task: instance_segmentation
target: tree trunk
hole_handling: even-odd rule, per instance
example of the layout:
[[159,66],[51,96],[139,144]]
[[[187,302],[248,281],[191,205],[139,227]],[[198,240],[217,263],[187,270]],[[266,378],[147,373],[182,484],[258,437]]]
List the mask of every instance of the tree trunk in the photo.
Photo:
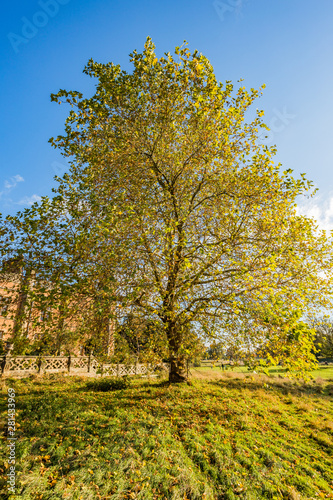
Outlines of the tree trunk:
[[175,324],[169,323],[168,328],[167,335],[169,343],[170,360],[169,383],[181,383],[187,381],[187,372],[186,361],[185,357],[181,352],[182,337],[181,333],[177,331],[177,327]]
[[169,381],[171,383],[180,383],[185,382],[187,381],[187,377],[186,360],[183,356],[179,355],[177,357],[177,353],[175,353],[175,354],[171,356],[170,362]]

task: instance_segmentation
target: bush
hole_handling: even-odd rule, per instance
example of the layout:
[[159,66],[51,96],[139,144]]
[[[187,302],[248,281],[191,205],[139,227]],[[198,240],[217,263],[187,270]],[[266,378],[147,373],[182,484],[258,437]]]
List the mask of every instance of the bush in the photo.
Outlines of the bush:
[[111,391],[126,389],[130,386],[130,381],[128,377],[124,376],[125,377],[107,377],[91,380],[86,383],[86,388],[90,390],[106,392]]

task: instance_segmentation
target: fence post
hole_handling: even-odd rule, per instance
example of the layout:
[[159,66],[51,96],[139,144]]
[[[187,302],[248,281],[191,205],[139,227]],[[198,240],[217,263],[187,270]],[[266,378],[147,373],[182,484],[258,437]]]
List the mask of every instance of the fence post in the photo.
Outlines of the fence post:
[[4,371],[3,369],[4,373],[6,372],[6,368],[7,368],[7,370],[10,365],[10,358],[13,357],[9,354],[7,355],[5,355],[5,360]]
[[119,376],[119,363],[117,363],[117,379]]
[[69,353],[68,360],[68,371],[70,374],[71,362],[71,356]]
[[88,359],[88,374],[90,372],[91,360],[91,355],[89,352]]
[[6,362],[6,357],[7,359],[6,353],[3,357],[3,359],[1,365],[1,376],[3,376],[5,370]]
[[38,363],[37,361],[38,369],[38,374],[40,374],[42,369],[42,358],[40,354],[38,357]]

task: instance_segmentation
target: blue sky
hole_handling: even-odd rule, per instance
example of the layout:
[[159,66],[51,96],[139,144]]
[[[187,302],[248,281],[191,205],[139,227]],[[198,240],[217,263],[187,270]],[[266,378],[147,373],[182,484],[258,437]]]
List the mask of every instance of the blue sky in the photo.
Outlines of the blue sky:
[[151,36],[160,55],[187,40],[191,50],[197,49],[209,58],[214,67],[218,79],[222,81],[243,78],[246,88],[257,87],[266,83],[264,95],[257,103],[257,107],[265,110],[265,121],[272,129],[266,144],[277,144],[278,151],[277,160],[297,174],[304,171],[320,190],[315,200],[302,202],[304,212],[316,217],[324,228],[333,228],[333,160],[331,119],[333,112],[332,84],[333,14],[333,0],[292,0],[184,0],[163,2],[155,0],[17,0],[3,3],[0,39],[0,58],[2,66],[1,94],[0,211],[5,215],[21,210],[43,195],[50,195],[55,175],[62,175],[66,169],[66,163],[59,152],[50,147],[48,139],[61,133],[69,109],[50,102],[50,94],[60,89],[79,90],[88,96],[93,93],[95,82],[81,72],[90,57],[99,62],[114,62],[130,70],[128,54],[134,49],[141,51],[147,36]]

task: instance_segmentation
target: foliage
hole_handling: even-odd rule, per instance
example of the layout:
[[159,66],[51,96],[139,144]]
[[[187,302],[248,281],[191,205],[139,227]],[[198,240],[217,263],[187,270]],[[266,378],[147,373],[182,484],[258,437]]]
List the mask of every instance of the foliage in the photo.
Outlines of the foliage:
[[[214,381],[194,380],[192,385],[174,385],[137,381],[121,391],[98,391],[85,380],[70,377],[28,380],[9,380],[8,385],[15,387],[17,404],[16,420],[18,424],[16,448],[18,497],[22,499],[59,498],[75,500],[83,499],[141,499],[190,498],[194,500],[279,498],[289,500],[312,498],[332,498],[332,473],[331,460],[332,438],[332,416],[331,399],[328,395],[329,386],[317,384],[299,385],[291,381],[254,377],[239,379],[226,376]],[[2,435],[1,487],[4,487],[6,469],[4,464],[7,442]],[[1,398],[2,416],[6,416],[5,398]],[[9,498],[4,492],[2,498]]]
[[309,323],[316,333],[315,338],[315,344],[317,351],[317,355],[324,356],[324,357],[333,358],[333,323],[330,318],[324,316],[322,317],[309,319]]
[[0,356],[5,355],[3,354],[7,354],[6,353],[5,345],[3,340],[0,340]]
[[136,317],[131,313],[124,318],[117,330],[117,342],[115,352],[118,352],[121,342],[126,345],[130,353],[140,362],[150,362],[159,361],[168,357],[167,346],[164,329],[153,321],[148,320],[143,316]]
[[224,357],[226,353],[226,349],[224,344],[225,343],[216,341],[211,343],[206,351],[206,358],[209,359],[215,360],[220,359]]
[[124,376],[125,377],[114,378],[116,377],[104,377],[96,379],[91,380],[86,383],[86,388],[89,390],[106,392],[110,391],[126,389],[130,386],[130,381],[128,377]]
[[[248,91],[240,84],[235,87],[230,81],[219,83],[207,58],[196,51],[192,55],[186,45],[175,48],[175,55],[168,53],[159,59],[149,37],[142,53],[132,52],[133,73],[128,73],[112,63],[100,64],[90,60],[84,71],[88,76],[97,78],[96,92],[90,99],[77,92],[63,90],[52,96],[52,101],[71,105],[64,135],[49,141],[70,159],[71,169],[60,181],[52,201],[46,197],[18,217],[7,219],[7,233],[12,231],[15,250],[24,254],[28,266],[36,267],[34,300],[50,310],[50,314],[57,314],[56,304],[66,298],[65,317],[69,319],[75,310],[84,311],[80,327],[90,337],[96,317],[119,318],[133,314],[150,325],[165,339],[171,364],[170,381],[183,381],[191,336],[213,340],[226,335],[238,351],[252,355],[259,348],[270,354],[272,360],[284,359],[291,369],[302,371],[309,369],[311,334],[303,324],[289,326],[286,309],[297,315],[331,304],[332,243],[323,232],[317,231],[314,221],[298,214],[296,210],[296,198],[312,188],[303,173],[300,179],[293,179],[290,169],[283,171],[274,162],[275,149],[258,144],[259,128],[267,128],[262,120],[263,112],[258,109],[252,123],[245,120],[254,101],[261,95],[262,89]],[[98,328],[97,340],[104,338]]]
[[[282,364],[286,367],[287,371],[303,378],[306,371],[313,371],[317,366],[317,360],[315,354],[316,350],[314,346],[315,331],[309,327],[306,323],[300,320],[302,313],[299,309],[290,311],[285,308],[280,318],[274,320],[275,323],[276,333],[271,332],[267,343],[263,348],[257,350],[257,355],[260,359],[260,363],[255,364],[255,360],[252,361],[252,366],[265,370],[268,366]],[[265,318],[264,321],[272,324],[272,318]]]

